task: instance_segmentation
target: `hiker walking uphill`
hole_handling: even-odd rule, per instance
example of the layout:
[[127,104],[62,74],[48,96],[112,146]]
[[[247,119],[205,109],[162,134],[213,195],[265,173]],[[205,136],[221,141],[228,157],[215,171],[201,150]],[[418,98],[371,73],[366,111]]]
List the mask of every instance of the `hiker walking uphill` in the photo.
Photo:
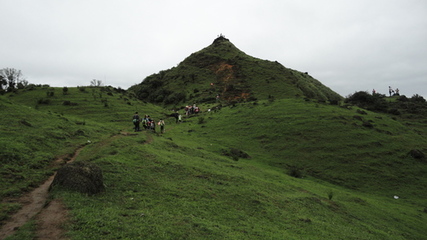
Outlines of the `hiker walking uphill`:
[[165,123],[163,119],[159,119],[161,120],[158,122],[158,124],[160,127],[160,133],[164,133],[164,129]]
[[132,119],[133,119],[134,127],[135,132],[140,131],[140,118],[137,111],[136,113],[135,111],[135,113]]

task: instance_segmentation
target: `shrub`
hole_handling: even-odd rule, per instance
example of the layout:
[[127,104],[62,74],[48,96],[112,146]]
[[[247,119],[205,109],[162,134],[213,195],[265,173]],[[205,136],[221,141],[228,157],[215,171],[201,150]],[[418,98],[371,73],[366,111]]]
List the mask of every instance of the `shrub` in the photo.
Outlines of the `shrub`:
[[205,118],[203,117],[199,117],[198,120],[198,124],[202,124],[205,123]]
[[414,94],[410,100],[413,102],[416,102],[425,103],[426,101],[423,97],[417,94],[415,94],[415,96]]
[[54,95],[54,90],[48,90],[46,93],[47,96],[49,97],[53,97]]
[[425,157],[425,155],[421,150],[417,149],[412,149],[409,153],[409,155],[416,159],[424,159]]
[[401,115],[401,113],[398,109],[394,108],[393,108],[389,110],[388,109],[388,113],[395,115]]
[[333,191],[329,191],[328,194],[328,199],[331,200],[332,200],[333,196],[334,196],[334,192]]
[[222,150],[222,153],[223,155],[231,157],[234,161],[238,161],[240,157],[241,158],[248,159],[251,157],[249,155],[241,150],[235,148],[231,148],[227,151],[228,150]]
[[289,171],[289,175],[296,178],[303,178],[303,173],[301,169],[296,167],[291,167]]
[[403,95],[399,96],[399,98],[397,100],[397,101],[402,102],[407,102],[410,100],[404,95]]
[[340,100],[334,99],[333,99],[329,101],[330,105],[339,105]]
[[64,106],[75,106],[79,104],[75,103],[74,103],[68,100],[65,100],[63,103]]
[[385,99],[384,100],[385,95],[377,94],[372,95],[365,91],[359,91],[349,96],[345,99],[345,103],[349,103],[357,106],[363,108],[374,111],[378,111],[387,112],[388,105]]
[[171,94],[165,99],[164,103],[167,104],[171,104],[178,103],[184,101],[185,101],[185,94],[180,92],[176,92]]
[[42,98],[38,99],[37,103],[40,104],[49,104],[50,103],[50,99],[47,99]]

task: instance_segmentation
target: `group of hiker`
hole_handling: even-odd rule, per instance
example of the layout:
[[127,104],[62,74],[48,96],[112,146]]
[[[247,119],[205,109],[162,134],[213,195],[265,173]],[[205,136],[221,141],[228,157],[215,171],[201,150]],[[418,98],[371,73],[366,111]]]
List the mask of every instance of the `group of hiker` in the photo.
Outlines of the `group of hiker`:
[[187,116],[192,114],[196,114],[200,112],[200,108],[195,105],[197,104],[193,104],[191,107],[191,105],[187,106],[184,108],[185,112],[185,113]]
[[[134,126],[134,128],[135,132],[140,131],[141,131],[140,124],[142,124],[142,125],[145,130],[149,130],[155,132],[156,132],[156,123],[149,115],[145,115],[142,119],[136,111],[132,119]],[[165,129],[164,130],[165,124],[165,123],[163,119],[160,119],[157,123],[158,126],[160,126],[160,133],[164,133]]]
[[[152,130],[150,131],[156,132],[156,126],[157,124],[160,128],[160,133],[164,133],[165,129],[165,122],[162,118],[156,123],[149,115],[145,115],[142,119],[139,115],[136,111],[132,118],[133,123],[135,132],[140,131],[141,131],[141,129],[140,125],[142,124],[143,129],[148,130]],[[193,105],[189,105],[184,108],[184,109],[186,116],[199,113],[201,112],[200,108],[194,104]],[[174,110],[174,113],[173,113],[167,116],[173,117],[176,119],[176,123],[178,123],[182,122],[182,116],[178,112]]]
[[[390,86],[389,87],[389,94],[390,98],[392,96],[400,96],[399,90],[398,88],[394,89]],[[372,95],[378,94],[377,93],[377,92],[374,88],[372,91]]]
[[390,87],[389,85],[389,95],[392,96],[400,96],[399,90],[397,87],[396,90],[392,89],[391,85]]

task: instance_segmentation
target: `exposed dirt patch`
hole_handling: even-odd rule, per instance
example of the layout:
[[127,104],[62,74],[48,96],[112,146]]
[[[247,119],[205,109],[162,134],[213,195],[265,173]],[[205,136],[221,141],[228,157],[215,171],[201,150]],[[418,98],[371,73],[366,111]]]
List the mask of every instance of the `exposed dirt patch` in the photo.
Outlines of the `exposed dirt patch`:
[[66,222],[68,218],[68,211],[62,202],[58,199],[54,199],[38,214],[36,218],[37,226],[37,230],[36,234],[38,239],[45,240],[49,240],[53,239],[64,240],[69,239],[64,236],[65,232],[63,226]]
[[[67,239],[62,237],[65,233],[61,225],[67,220],[67,212],[60,200],[55,200],[51,202],[46,206],[46,204],[48,197],[48,190],[54,178],[55,174],[41,185],[39,187],[17,199],[7,199],[6,201],[19,203],[24,206],[8,220],[0,229],[0,239],[3,239],[13,234],[16,230],[38,214],[40,214],[36,217],[38,229],[37,235],[39,239]],[[75,159],[83,148],[83,147],[77,149],[72,158],[67,161],[65,156],[58,158],[53,164],[58,164],[65,163],[74,161]]]
[[24,195],[20,198],[15,201],[23,205],[23,207],[15,214],[8,221],[5,225],[3,225],[0,231],[0,239],[3,239],[13,234],[18,228],[22,226],[33,217],[42,210],[46,202],[48,194],[48,189],[54,177],[55,176],[51,176],[48,180],[39,187],[35,189],[31,192]]
[[[56,174],[55,173],[39,187],[28,193],[18,198],[13,198],[5,199],[4,202],[13,202],[21,204],[23,207],[8,220],[0,229],[0,239],[3,239],[15,233],[16,230],[33,218],[36,220],[37,230],[36,234],[37,239],[48,240],[64,240],[68,239],[65,235],[66,232],[63,226],[65,225],[68,219],[68,211],[60,199],[55,199],[49,202],[48,201],[48,190]],[[84,147],[83,146],[76,150],[73,156],[67,155],[59,157],[53,162],[51,167],[57,167],[74,161]],[[119,134],[112,137],[125,136],[135,136],[139,134],[134,133],[122,132]],[[146,144],[152,143],[153,139],[152,134],[146,134],[147,138]]]

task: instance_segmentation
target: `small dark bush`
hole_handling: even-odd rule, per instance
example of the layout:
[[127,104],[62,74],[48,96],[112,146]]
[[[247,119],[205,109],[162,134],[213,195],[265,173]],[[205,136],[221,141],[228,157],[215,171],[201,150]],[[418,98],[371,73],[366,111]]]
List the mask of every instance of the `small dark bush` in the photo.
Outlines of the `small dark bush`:
[[408,102],[409,100],[405,95],[401,95],[397,100],[397,101],[402,102]]
[[363,126],[369,128],[374,128],[373,124],[372,123],[368,121],[364,121],[362,125]]
[[362,117],[358,115],[354,115],[353,118],[360,121],[363,121],[363,118]]
[[32,124],[28,122],[25,120],[21,120],[20,123],[26,126],[31,127],[32,127]]
[[164,103],[167,104],[175,104],[180,102],[185,101],[186,96],[184,95],[186,94],[179,92],[178,92],[170,94],[165,100]]
[[75,106],[79,104],[75,103],[74,103],[70,101],[66,100],[63,102],[64,107],[65,106]]
[[359,109],[358,108],[356,112],[363,115],[367,115],[367,112]]
[[411,156],[416,159],[423,159],[425,158],[425,154],[420,150],[418,149],[414,149],[410,151],[409,154]]
[[303,178],[303,171],[299,168],[295,167],[291,167],[289,171],[289,175],[296,178]]
[[47,104],[45,105],[50,104],[50,99],[47,99],[42,98],[38,99],[37,103],[40,104]]
[[86,136],[85,132],[82,130],[81,129],[77,130],[74,134],[76,136]]
[[46,93],[47,97],[53,97],[54,95],[54,91],[47,91]]
[[77,124],[75,125],[85,125],[85,121],[81,122],[79,121],[74,122]]
[[334,192],[333,191],[329,191],[328,194],[328,199],[331,200],[332,200],[333,196],[334,196]]
[[339,102],[341,101],[337,100],[333,99],[335,100],[331,100],[328,102],[332,105],[339,105]]
[[249,155],[241,150],[234,148],[230,148],[229,151],[225,150],[222,150],[222,154],[226,156],[232,157],[233,160],[238,161],[240,157],[241,158],[248,159],[251,157]]
[[391,109],[390,110],[389,108],[388,113],[395,115],[401,115],[401,111],[400,113],[399,109],[393,108]]
[[415,94],[415,96],[414,94],[410,100],[413,102],[416,102],[425,103],[426,101],[423,97],[417,94]]
[[198,120],[198,124],[202,124],[205,123],[205,118],[203,117],[199,117]]

